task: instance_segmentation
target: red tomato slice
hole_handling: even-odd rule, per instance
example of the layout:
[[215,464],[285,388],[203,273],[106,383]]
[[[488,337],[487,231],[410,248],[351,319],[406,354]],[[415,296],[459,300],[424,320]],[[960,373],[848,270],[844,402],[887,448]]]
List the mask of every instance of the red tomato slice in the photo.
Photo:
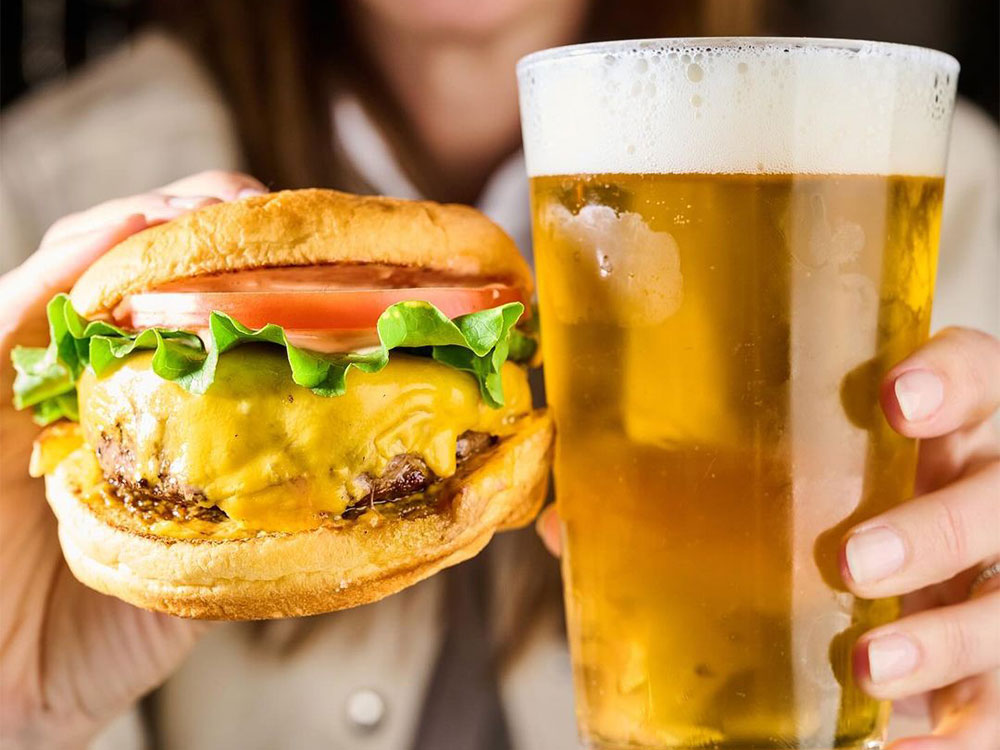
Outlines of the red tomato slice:
[[386,308],[397,302],[419,300],[430,302],[450,318],[516,301],[525,302],[520,291],[507,285],[492,284],[478,287],[442,287],[387,289],[347,289],[283,292],[150,292],[131,295],[115,310],[114,317],[119,324],[134,329],[157,327],[199,330],[207,327],[210,313],[216,311],[226,313],[245,326],[256,329],[272,322],[289,330],[329,331],[361,331],[374,328],[378,318]]

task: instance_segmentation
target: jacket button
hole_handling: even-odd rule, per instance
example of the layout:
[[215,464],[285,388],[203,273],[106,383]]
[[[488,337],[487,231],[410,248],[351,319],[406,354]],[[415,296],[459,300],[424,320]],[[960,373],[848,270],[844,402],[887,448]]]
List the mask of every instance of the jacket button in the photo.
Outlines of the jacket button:
[[348,719],[357,729],[369,731],[374,729],[383,721],[386,711],[386,705],[382,696],[374,690],[369,688],[361,688],[353,692],[348,696],[345,707]]

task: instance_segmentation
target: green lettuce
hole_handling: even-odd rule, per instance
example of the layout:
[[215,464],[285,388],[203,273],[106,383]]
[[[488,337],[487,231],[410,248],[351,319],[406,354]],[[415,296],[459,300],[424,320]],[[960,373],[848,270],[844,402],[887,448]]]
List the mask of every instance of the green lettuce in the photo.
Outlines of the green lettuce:
[[321,396],[332,397],[345,393],[347,371],[353,367],[372,374],[388,364],[390,349],[405,349],[410,354],[431,357],[444,365],[470,373],[476,380],[485,403],[496,409],[504,404],[500,369],[508,357],[518,362],[530,359],[536,346],[535,340],[513,328],[525,309],[518,301],[450,319],[430,303],[419,301],[398,302],[383,311],[376,324],[379,345],[364,351],[341,354],[320,353],[290,345],[283,327],[271,324],[254,331],[221,312],[211,312],[206,340],[188,331],[154,328],[131,333],[104,321],[88,321],[76,312],[66,294],[55,296],[47,305],[50,339],[48,348],[16,347],[11,355],[15,369],[14,404],[17,409],[33,408],[35,420],[44,425],[60,418],[78,419],[76,382],[87,367],[99,376],[136,351],[153,350],[152,369],[158,375],[196,394],[204,394],[213,382],[220,355],[244,343],[265,343],[284,347],[293,381]]

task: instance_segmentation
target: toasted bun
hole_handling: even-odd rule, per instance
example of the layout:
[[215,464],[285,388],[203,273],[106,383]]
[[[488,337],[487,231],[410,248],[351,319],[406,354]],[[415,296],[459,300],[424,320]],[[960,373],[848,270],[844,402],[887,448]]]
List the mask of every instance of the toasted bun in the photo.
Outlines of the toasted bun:
[[369,512],[355,521],[293,534],[268,533],[239,539],[167,539],[151,535],[124,512],[94,499],[107,490],[102,481],[76,469],[71,453],[46,475],[47,497],[59,521],[59,536],[64,555],[75,577],[88,586],[141,607],[190,618],[245,620],[317,614],[376,601],[477,554],[497,530],[521,526],[533,519],[545,497],[553,429],[549,417],[541,412],[525,418],[518,432],[503,441],[472,470],[454,481],[443,509],[421,517],[401,518]]
[[508,235],[480,212],[467,206],[354,195],[328,190],[310,189],[280,192],[214,205],[133,235],[108,252],[85,272],[70,293],[74,307],[85,317],[110,311],[126,296],[171,282],[207,274],[262,268],[344,263],[373,263],[423,268],[457,275],[505,281],[531,293],[531,272]]

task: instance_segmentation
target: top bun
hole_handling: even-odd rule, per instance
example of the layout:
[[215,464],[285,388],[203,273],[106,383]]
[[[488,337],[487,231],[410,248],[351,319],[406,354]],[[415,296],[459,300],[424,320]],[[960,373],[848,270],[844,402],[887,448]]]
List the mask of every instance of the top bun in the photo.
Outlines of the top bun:
[[531,272],[508,234],[481,213],[468,206],[347,194],[331,190],[309,189],[278,192],[210,206],[131,236],[106,253],[82,275],[71,292],[72,305],[87,318],[111,311],[124,297],[172,282],[208,274],[263,268],[343,263],[372,263],[423,268],[463,276],[501,281],[531,292]]

